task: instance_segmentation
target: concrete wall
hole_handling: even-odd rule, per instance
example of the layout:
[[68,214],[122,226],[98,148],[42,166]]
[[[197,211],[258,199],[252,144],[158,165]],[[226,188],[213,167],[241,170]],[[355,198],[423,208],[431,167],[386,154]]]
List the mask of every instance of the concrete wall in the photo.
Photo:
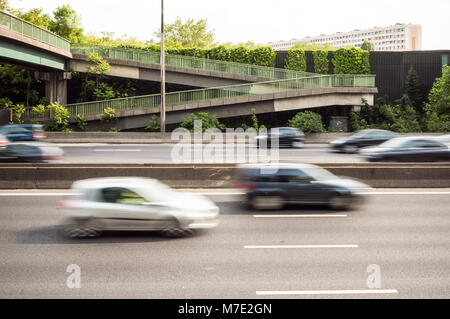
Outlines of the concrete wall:
[[[126,176],[134,176],[155,178],[175,188],[217,188],[230,187],[233,181],[235,170],[235,165],[131,165],[85,165],[55,164],[1,164],[0,169],[0,189],[67,189],[75,181],[90,178]],[[340,176],[345,176],[360,180],[376,188],[437,188],[450,187],[450,164],[418,164],[414,165],[394,164],[323,164],[321,166]]]

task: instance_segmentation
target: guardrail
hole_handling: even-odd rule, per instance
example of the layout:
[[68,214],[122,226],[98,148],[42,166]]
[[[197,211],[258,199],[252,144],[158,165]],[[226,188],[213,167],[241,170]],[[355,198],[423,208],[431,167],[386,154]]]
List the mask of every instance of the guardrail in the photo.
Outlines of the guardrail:
[[[166,94],[166,105],[175,105],[219,99],[229,99],[237,97],[270,94],[307,89],[331,87],[375,87],[375,76],[371,75],[317,75],[313,77],[307,77],[299,79],[279,80],[228,86],[176,92]],[[70,104],[66,106],[71,115],[89,115],[102,114],[106,108],[110,107],[118,111],[143,108],[156,108],[160,106],[161,101],[160,94],[150,95],[82,103]],[[28,120],[44,120],[48,119],[52,116],[49,113],[42,117],[35,117],[28,108],[23,117]]]
[[[241,75],[277,80],[280,79],[287,79],[300,78],[308,76],[315,76],[318,74],[312,73],[261,66],[240,63],[230,62],[179,55],[166,54],[166,64],[167,66],[208,71]],[[136,49],[109,47],[81,44],[72,44],[71,50],[72,54],[87,55],[94,52],[106,59],[112,59],[150,64],[160,64],[160,53]]]
[[70,52],[71,45],[70,41],[59,36],[45,29],[39,27],[31,23],[16,17],[12,15],[2,11],[0,11],[0,28],[2,28],[22,35],[33,39],[65,51]]

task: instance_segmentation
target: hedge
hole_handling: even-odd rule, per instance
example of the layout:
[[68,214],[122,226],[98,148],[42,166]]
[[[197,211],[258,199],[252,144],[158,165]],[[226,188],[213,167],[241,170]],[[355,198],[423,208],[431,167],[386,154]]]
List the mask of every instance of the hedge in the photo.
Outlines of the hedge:
[[329,72],[329,68],[328,51],[324,50],[316,50],[318,51],[313,51],[314,69],[315,73],[324,74],[328,74]]
[[352,47],[354,48],[341,48],[334,52],[334,57],[332,61],[334,66],[334,74],[370,74],[370,63],[369,58],[370,54],[368,51]]
[[302,72],[306,71],[306,55],[303,49],[289,49],[288,52],[285,64],[285,68],[291,70],[302,71]]

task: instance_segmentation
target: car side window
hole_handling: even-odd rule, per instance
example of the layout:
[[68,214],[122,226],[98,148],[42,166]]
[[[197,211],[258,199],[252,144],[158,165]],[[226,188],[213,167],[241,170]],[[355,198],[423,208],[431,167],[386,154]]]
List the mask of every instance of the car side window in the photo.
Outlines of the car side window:
[[124,188],[107,188],[102,190],[103,200],[104,202],[131,205],[141,205],[148,202],[148,200],[136,193],[128,189]]
[[311,182],[312,180],[312,178],[301,170],[294,170],[296,171],[292,171],[288,178],[287,178],[289,183],[296,184],[307,184]]
[[441,144],[433,141],[424,141],[423,143],[423,147],[426,148],[441,148],[445,146]]

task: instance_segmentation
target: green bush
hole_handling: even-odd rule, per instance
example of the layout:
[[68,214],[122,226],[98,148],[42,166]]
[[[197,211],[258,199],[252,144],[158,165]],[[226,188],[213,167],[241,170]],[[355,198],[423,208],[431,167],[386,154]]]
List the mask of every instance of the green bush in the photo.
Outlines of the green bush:
[[230,61],[231,59],[230,54],[230,50],[225,47],[226,46],[220,45],[222,46],[218,46],[209,50],[209,58],[215,60],[226,61]]
[[76,118],[78,127],[82,131],[86,131],[88,126],[88,123],[84,115],[77,114]]
[[230,49],[230,62],[243,63],[245,64],[250,63],[249,55],[249,51],[250,51],[247,47],[241,46],[238,47]]
[[370,54],[368,51],[353,47],[351,48],[341,48],[334,52],[334,56],[332,62],[334,66],[334,74],[370,74],[370,59],[369,61]]
[[303,111],[305,112],[300,112],[295,115],[288,123],[289,127],[297,128],[307,134],[312,133],[322,133],[326,131],[323,124],[321,115],[310,111]]
[[110,107],[106,107],[108,108],[104,109],[104,112],[101,118],[101,121],[107,123],[119,121],[118,120],[117,116],[116,118],[116,113],[115,109],[114,109]]
[[194,132],[194,127],[195,121],[201,121],[202,123],[202,131],[204,132],[209,129],[216,128],[221,130],[225,130],[225,126],[219,122],[219,121],[215,115],[205,112],[200,112],[196,114],[190,114],[183,122],[180,126],[187,129],[191,132]]
[[389,104],[377,104],[372,107],[365,103],[362,107],[360,112],[352,112],[350,120],[351,120],[352,129],[356,131],[364,129],[382,129],[389,130],[401,133],[417,132],[421,132],[421,127],[419,123],[419,115],[411,104],[411,101],[407,95],[404,95],[394,106]]
[[17,104],[12,106],[13,118],[16,123],[21,124],[23,123],[22,118],[22,117],[26,110],[25,106],[22,104]]
[[328,74],[329,72],[329,68],[328,51],[324,50],[315,50],[317,51],[313,51],[314,67],[315,73],[322,74]]
[[250,50],[249,51],[249,63],[255,65],[271,67],[275,67],[276,55],[277,55],[276,51],[269,47],[257,47],[257,48]]
[[300,49],[289,49],[288,52],[285,64],[285,68],[287,69],[305,72],[307,67],[306,62],[306,56],[304,50]]
[[151,121],[150,119],[150,123],[146,126],[145,130],[147,131],[154,132],[159,132],[161,129],[159,122],[159,119],[157,115],[153,115]]
[[264,125],[259,125],[259,121],[257,116],[256,113],[256,109],[254,108],[251,109],[252,115],[251,119],[252,121],[252,126],[249,127],[247,124],[244,123],[240,126],[245,130],[251,128],[255,129],[257,133],[258,132],[259,133],[266,129],[266,126]]
[[11,108],[13,104],[11,100],[8,98],[0,98],[0,108]]
[[51,131],[68,131],[69,129],[69,125],[70,113],[67,108],[66,108],[58,103],[59,102],[55,102],[47,106],[47,109],[50,113],[51,122],[47,125],[46,130]]

